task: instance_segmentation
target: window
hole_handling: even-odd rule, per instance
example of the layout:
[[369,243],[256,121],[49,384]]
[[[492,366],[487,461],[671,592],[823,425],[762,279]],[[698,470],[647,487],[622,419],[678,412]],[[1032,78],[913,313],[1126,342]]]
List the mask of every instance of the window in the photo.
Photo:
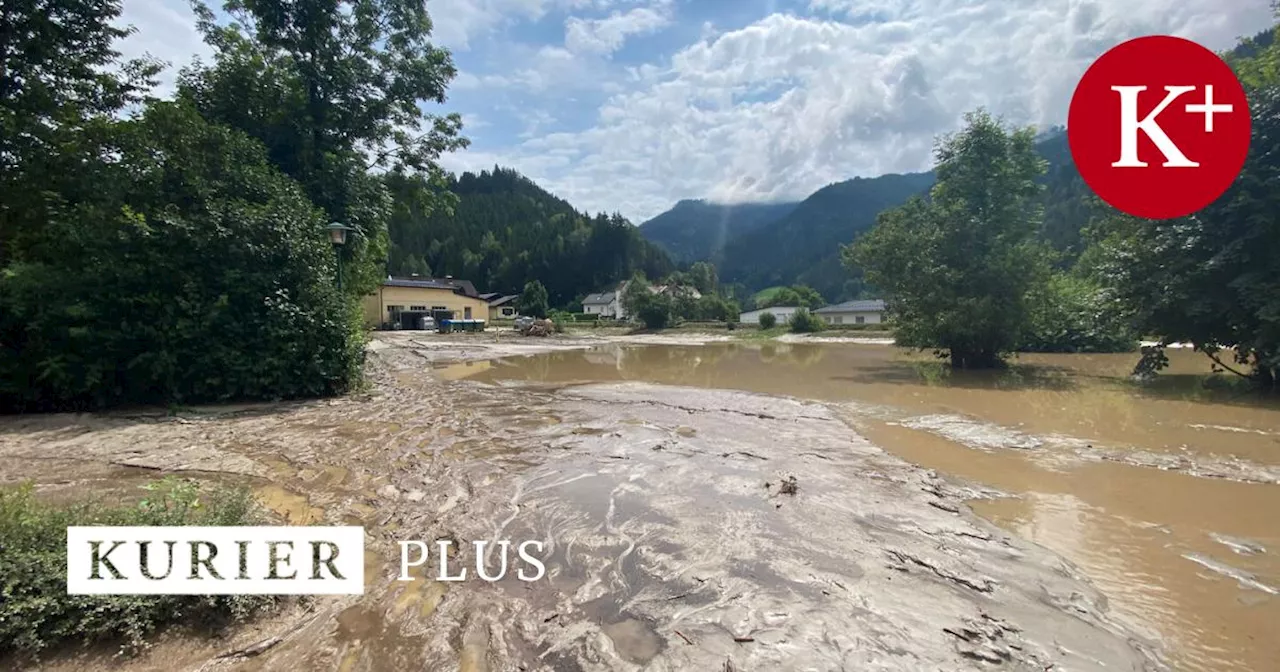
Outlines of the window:
[[468,306],[469,307],[464,307],[464,319],[468,320],[472,319],[472,308]]
[[400,305],[388,305],[387,308],[388,314],[394,318],[396,316],[400,313],[404,311],[404,306]]
[[447,306],[432,306],[431,310],[434,311],[443,311],[447,310]]
[[858,324],[864,324],[866,319],[865,316],[856,316],[855,321]]
[[843,322],[843,316],[836,316],[835,319],[835,323],[838,324],[842,324]]
[[505,307],[501,309],[501,314],[504,316],[509,316],[514,315],[514,308]]
[[427,307],[423,305],[414,305],[409,309],[413,312],[425,312],[427,309]]

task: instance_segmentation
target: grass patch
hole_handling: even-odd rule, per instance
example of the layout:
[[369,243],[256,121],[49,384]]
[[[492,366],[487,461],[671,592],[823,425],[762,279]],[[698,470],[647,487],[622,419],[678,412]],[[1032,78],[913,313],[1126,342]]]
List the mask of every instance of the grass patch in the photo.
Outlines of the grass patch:
[[786,286],[774,286],[760,290],[753,295],[753,300],[757,306],[762,304],[773,298],[774,295],[781,290],[788,289]]
[[37,500],[30,483],[0,490],[0,652],[32,657],[54,646],[71,643],[120,643],[122,653],[133,653],[145,647],[145,638],[167,624],[213,631],[275,605],[278,599],[271,596],[188,596],[166,595],[120,596],[70,595],[66,593],[66,528],[70,526],[99,525],[164,526],[187,525],[229,526],[262,524],[266,521],[248,489],[223,486],[202,486],[189,479],[170,477],[145,484],[146,496],[135,504],[80,502],[61,506]]
[[784,324],[767,329],[753,328],[749,325],[733,332],[733,337],[743,340],[768,340],[773,339],[787,332],[787,328]]

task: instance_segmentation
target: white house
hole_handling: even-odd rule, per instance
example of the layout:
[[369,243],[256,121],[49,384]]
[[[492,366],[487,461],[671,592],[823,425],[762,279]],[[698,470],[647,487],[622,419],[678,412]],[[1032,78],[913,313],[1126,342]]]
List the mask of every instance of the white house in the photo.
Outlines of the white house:
[[798,307],[778,306],[774,306],[745,312],[740,315],[739,320],[740,323],[759,324],[760,315],[767,312],[773,314],[776,318],[779,324],[787,323],[799,308]]
[[588,295],[583,302],[583,312],[587,314],[597,314],[602,317],[619,319],[623,318],[623,310],[620,298],[620,292],[605,292]]
[[883,315],[885,311],[885,302],[881,300],[855,300],[838,304],[830,305],[813,312],[819,316],[828,324],[836,325],[849,324],[878,324],[883,322]]
[[[583,300],[583,312],[589,314],[598,314],[605,318],[626,319],[627,315],[622,300],[630,281],[622,281],[614,291],[590,294]],[[672,297],[685,296],[696,300],[701,298],[702,294],[696,289],[690,286],[664,285],[650,285],[648,289],[653,294],[665,294]]]

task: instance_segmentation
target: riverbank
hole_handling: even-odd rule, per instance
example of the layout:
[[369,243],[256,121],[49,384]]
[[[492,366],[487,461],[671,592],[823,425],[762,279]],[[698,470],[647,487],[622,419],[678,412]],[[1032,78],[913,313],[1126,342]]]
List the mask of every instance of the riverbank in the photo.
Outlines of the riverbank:
[[[87,654],[52,659],[43,669],[391,669],[408,660],[433,661],[431,669],[625,669],[648,665],[676,669],[843,667],[979,669],[989,661],[1039,669],[1155,669],[1155,647],[1110,616],[1101,597],[1068,563],[977,518],[964,503],[976,492],[885,453],[849,428],[828,405],[782,397],[637,383],[578,385],[491,385],[443,380],[428,367],[449,358],[515,353],[514,338],[422,340],[402,333],[376,336],[371,351],[369,393],[348,398],[298,403],[211,408],[176,415],[55,415],[0,419],[0,482],[34,478],[43,496],[118,492],[161,471],[251,483],[266,506],[289,523],[363,524],[368,534],[367,593],[359,598],[318,598],[309,605],[234,631],[223,641],[166,636],[145,656],[124,662]],[[534,582],[395,582],[398,539],[540,539],[547,544],[548,579]],[[581,338],[547,338],[524,349],[582,348]],[[232,653],[265,639],[273,643],[252,658]]]

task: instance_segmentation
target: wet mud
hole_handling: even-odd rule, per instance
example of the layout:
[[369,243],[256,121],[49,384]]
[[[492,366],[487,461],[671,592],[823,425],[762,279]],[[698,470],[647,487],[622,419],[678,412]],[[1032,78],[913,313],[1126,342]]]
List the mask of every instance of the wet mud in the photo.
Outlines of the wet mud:
[[[1168,625],[1119,606],[1087,553],[1067,553],[1055,533],[1040,534],[1033,494],[1074,496],[1079,484],[1043,475],[1046,486],[1024,487],[1030,478],[982,478],[955,455],[1027,458],[1049,444],[1008,447],[972,429],[959,433],[910,426],[910,418],[948,415],[1001,427],[1000,419],[973,412],[973,389],[946,403],[929,386],[890,382],[861,396],[837,392],[872,384],[838,379],[874,375],[844,358],[889,366],[883,355],[839,354],[857,348],[894,351],[881,346],[788,344],[614,345],[557,338],[534,344],[459,338],[416,341],[396,333],[371,348],[371,391],[338,400],[198,410],[177,415],[65,415],[0,419],[0,483],[34,477],[46,497],[113,490],[168,472],[249,483],[279,519],[298,524],[361,524],[367,531],[365,595],[316,598],[212,640],[169,634],[144,656],[125,661],[84,653],[49,659],[42,669],[343,670],[993,669],[1158,670],[1187,659]],[[1192,521],[1219,534],[1185,550],[1188,580],[1229,587],[1264,616],[1274,607],[1270,561],[1280,543],[1260,517],[1237,525],[1218,525],[1218,518]],[[1080,453],[1027,467],[1072,478],[1074,464],[1151,474],[1268,492],[1275,486],[1259,475],[1252,484],[1089,457],[1088,450],[1124,451],[1124,442],[1029,422],[1006,427],[1012,436],[1081,438]],[[453,541],[449,565],[496,572],[505,556],[509,572],[498,581],[440,582],[436,555],[408,581],[398,581],[399,540]],[[493,547],[496,541],[542,541],[546,575],[535,582],[518,580],[519,557]],[[1183,421],[1267,431],[1243,415],[1220,412],[1182,417]],[[897,456],[893,446],[918,433],[946,446]],[[1249,506],[1269,506],[1268,494],[1249,501],[1225,491],[1204,494]],[[1132,447],[1157,455],[1182,453],[1156,441]],[[1274,466],[1261,450],[1239,458],[1256,467]],[[1103,509],[1121,504],[1082,496],[1088,506]],[[1206,627],[1216,627],[1223,612],[1206,611]],[[1216,643],[1240,651],[1241,639]],[[491,542],[477,560],[476,541]],[[734,375],[772,382],[755,386]],[[1173,526],[1173,539],[1192,534]]]
[[951,374],[925,357],[883,347],[769,343],[697,348],[612,349],[499,363],[478,379],[539,381],[632,380],[756,391],[824,400],[870,442],[900,457],[970,485],[978,498],[969,503],[980,515],[1023,538],[1042,544],[1075,563],[1109,598],[1112,609],[1148,637],[1164,643],[1177,670],[1268,670],[1280,656],[1280,642],[1271,634],[1280,619],[1280,601],[1272,592],[1280,581],[1280,522],[1273,516],[1280,503],[1280,404],[1224,383],[1226,375],[1210,375],[1207,359],[1191,351],[1171,351],[1172,370],[1154,385],[1137,385],[1126,378],[1135,358],[1130,355],[1023,355],[1009,371]]

